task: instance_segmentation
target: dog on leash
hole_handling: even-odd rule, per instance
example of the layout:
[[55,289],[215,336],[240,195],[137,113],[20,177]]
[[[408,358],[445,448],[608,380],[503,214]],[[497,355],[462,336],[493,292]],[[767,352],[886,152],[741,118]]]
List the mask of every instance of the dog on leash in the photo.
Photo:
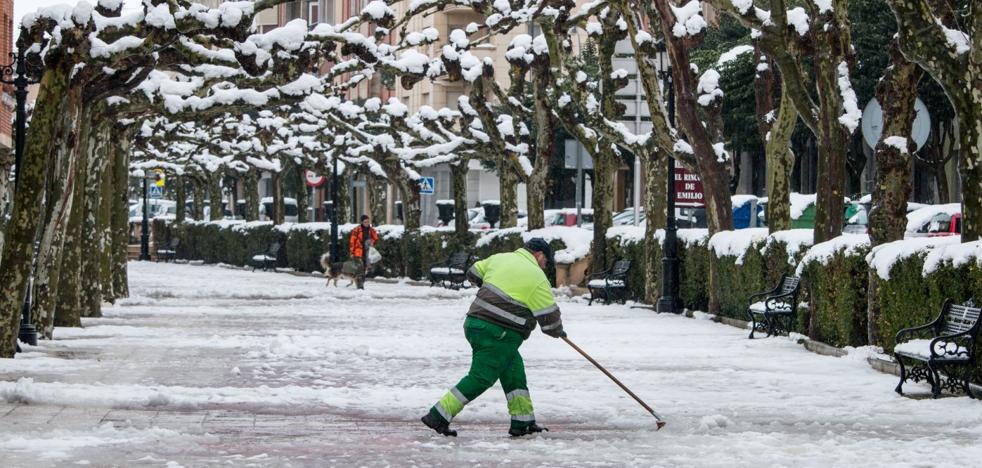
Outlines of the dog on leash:
[[324,271],[324,276],[327,280],[327,286],[329,286],[333,280],[335,288],[337,285],[338,280],[342,278],[350,280],[346,287],[349,287],[355,283],[356,279],[355,275],[343,272],[343,262],[331,262],[330,253],[324,253],[319,260]]

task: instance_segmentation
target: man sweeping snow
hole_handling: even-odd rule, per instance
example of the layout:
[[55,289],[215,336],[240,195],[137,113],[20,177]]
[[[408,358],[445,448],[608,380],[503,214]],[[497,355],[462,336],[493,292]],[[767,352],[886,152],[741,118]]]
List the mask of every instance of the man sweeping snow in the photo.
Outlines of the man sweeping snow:
[[467,314],[464,324],[465,336],[472,348],[472,362],[468,374],[436,403],[421,420],[426,426],[445,436],[457,436],[456,431],[449,428],[449,423],[466,405],[500,380],[507,399],[508,410],[511,417],[510,436],[520,436],[548,430],[536,424],[526,378],[523,361],[518,349],[538,324],[544,333],[555,338],[565,337],[559,310],[544,270],[552,260],[552,252],[547,242],[540,238],[532,238],[523,248],[513,252],[494,255],[473,265],[467,272],[468,280],[481,287]]

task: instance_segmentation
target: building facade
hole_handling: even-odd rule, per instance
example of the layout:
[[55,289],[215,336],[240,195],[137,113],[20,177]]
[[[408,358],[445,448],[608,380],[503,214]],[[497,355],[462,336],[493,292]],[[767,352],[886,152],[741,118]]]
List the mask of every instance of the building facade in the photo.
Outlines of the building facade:
[[[11,148],[13,143],[12,122],[15,106],[15,100],[13,87],[9,85],[3,85],[0,89],[0,148]],[[9,60],[10,54],[14,51],[13,34],[14,30],[13,17],[13,0],[0,0],[0,63],[6,64]]]

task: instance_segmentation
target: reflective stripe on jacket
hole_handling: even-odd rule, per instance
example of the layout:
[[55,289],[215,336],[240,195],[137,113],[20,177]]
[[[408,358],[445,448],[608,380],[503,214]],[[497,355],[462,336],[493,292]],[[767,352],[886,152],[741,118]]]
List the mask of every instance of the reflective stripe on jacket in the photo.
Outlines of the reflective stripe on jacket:
[[562,331],[561,313],[553,295],[549,281],[532,254],[524,248],[512,252],[494,255],[473,265],[466,274],[470,280],[481,287],[467,314],[518,331],[527,339],[538,323],[544,333],[551,335],[559,335]]

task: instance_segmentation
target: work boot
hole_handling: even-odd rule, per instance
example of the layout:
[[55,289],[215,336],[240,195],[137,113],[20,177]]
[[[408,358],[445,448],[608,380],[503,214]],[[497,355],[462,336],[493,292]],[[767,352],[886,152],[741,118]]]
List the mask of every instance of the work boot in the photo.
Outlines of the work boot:
[[420,419],[425,425],[440,434],[446,436],[453,437],[457,437],[457,432],[449,428],[449,423],[444,422],[438,418],[429,413],[428,413]]
[[521,437],[530,434],[544,432],[542,431],[548,432],[548,428],[543,427],[539,426],[533,422],[531,425],[521,428],[511,428],[508,433],[513,437]]

